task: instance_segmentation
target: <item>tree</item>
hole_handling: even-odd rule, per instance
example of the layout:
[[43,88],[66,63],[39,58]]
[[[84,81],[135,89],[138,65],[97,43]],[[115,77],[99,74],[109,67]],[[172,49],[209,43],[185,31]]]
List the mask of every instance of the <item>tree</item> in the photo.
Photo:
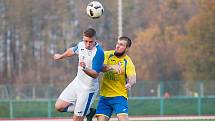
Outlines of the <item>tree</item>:
[[189,66],[187,66],[187,72],[191,72],[186,75],[188,79],[197,80],[214,80],[215,78],[215,74],[214,76],[215,70],[215,27],[214,29],[215,23],[215,1],[211,0],[201,0],[199,1],[200,9],[200,13],[195,16],[187,23],[188,33],[188,37],[191,41],[188,49],[190,53],[187,56],[189,57],[188,62]]

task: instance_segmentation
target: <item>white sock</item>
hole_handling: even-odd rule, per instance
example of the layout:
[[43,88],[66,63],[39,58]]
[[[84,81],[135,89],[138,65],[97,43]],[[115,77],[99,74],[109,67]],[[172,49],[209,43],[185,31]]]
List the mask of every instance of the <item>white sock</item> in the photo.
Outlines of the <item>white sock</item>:
[[76,105],[72,104],[68,106],[67,111],[68,112],[73,112],[75,107],[75,106]]

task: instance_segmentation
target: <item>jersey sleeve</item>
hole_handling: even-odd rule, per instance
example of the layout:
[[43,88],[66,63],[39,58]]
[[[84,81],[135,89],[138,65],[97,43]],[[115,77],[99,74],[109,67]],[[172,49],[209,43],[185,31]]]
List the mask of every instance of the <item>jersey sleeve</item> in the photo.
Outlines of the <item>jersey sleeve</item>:
[[99,48],[98,46],[97,51],[93,59],[92,65],[92,69],[96,71],[97,73],[101,72],[103,66],[104,58],[104,52],[102,48],[100,46]]
[[107,64],[108,62],[109,57],[110,55],[110,51],[104,51],[104,64]]
[[79,42],[78,44],[70,48],[74,53],[78,54],[79,52]]
[[128,76],[132,76],[136,75],[135,67],[133,63],[130,59],[128,59],[128,63],[126,67],[126,75]]

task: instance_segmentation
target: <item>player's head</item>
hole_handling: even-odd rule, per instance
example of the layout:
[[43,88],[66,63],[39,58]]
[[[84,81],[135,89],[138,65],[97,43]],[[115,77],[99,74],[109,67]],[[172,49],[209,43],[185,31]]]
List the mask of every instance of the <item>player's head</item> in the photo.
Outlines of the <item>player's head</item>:
[[119,37],[119,38],[116,45],[115,49],[115,53],[113,54],[118,57],[119,57],[125,54],[131,46],[132,43],[130,38],[125,36],[121,36],[123,37]]
[[92,49],[95,45],[96,35],[96,31],[92,28],[87,29],[85,32],[84,30],[83,36],[83,40],[85,44],[86,49]]

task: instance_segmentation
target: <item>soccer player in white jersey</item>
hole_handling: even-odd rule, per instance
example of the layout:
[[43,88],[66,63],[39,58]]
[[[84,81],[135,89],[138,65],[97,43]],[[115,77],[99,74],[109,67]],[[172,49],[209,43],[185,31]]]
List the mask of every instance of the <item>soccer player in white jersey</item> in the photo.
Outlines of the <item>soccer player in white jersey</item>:
[[82,121],[84,120],[84,116],[86,116],[88,121],[91,121],[94,114],[95,114],[95,110],[92,108],[90,108],[94,100],[95,99],[99,89],[98,76],[102,69],[103,64],[104,60],[104,52],[101,46],[97,43],[96,42],[96,32],[94,29],[90,28],[83,33],[83,41],[79,42],[75,47],[72,47],[66,50],[64,53],[60,54],[55,54],[54,56],[54,60],[57,60],[62,59],[66,57],[70,57],[76,54],[78,54],[79,62],[77,75],[74,79],[63,91],[60,95],[55,105],[56,110],[62,112],[74,112],[73,119],[73,121]]

